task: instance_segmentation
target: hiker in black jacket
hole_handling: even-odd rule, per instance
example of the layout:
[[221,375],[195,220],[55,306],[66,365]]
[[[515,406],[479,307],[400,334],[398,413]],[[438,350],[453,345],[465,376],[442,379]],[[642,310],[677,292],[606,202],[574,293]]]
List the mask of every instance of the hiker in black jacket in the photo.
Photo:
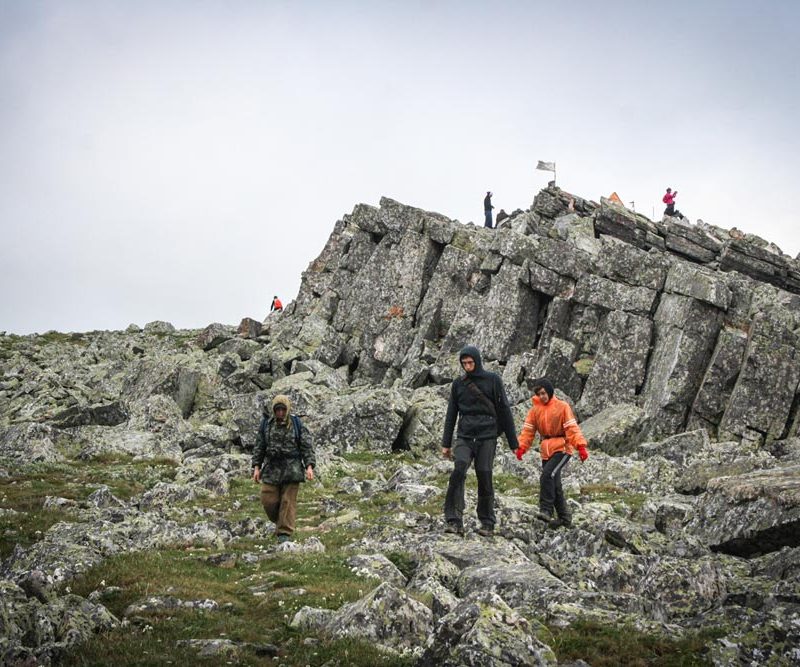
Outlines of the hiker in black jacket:
[[[514,424],[507,397],[500,377],[496,374],[483,369],[480,351],[475,346],[465,346],[458,355],[465,374],[453,382],[445,421],[442,448],[443,457],[454,459],[454,468],[449,481],[444,510],[447,532],[463,534],[464,486],[467,470],[474,459],[478,488],[477,514],[481,524],[478,533],[483,536],[492,536],[495,523],[493,500],[492,470],[498,434],[505,433],[512,452],[517,449],[518,443]],[[452,438],[457,416],[458,425],[455,448],[452,448]]]

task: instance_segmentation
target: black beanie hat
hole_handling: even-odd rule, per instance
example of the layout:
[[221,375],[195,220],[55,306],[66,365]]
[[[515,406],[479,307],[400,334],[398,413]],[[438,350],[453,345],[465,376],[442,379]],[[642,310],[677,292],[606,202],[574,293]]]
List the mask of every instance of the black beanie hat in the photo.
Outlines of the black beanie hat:
[[537,379],[533,382],[533,389],[535,393],[538,389],[543,388],[547,393],[549,398],[552,398],[554,394],[554,385],[545,377]]

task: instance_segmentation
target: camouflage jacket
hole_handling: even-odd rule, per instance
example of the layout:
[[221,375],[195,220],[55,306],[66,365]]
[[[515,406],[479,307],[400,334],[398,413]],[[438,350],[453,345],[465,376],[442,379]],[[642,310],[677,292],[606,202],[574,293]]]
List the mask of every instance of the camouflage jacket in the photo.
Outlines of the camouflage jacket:
[[252,468],[261,467],[261,483],[278,485],[305,481],[305,470],[308,465],[315,467],[316,461],[310,434],[304,424],[300,423],[299,444],[296,439],[294,425],[291,417],[287,419],[287,426],[281,426],[272,418],[263,417],[260,425],[252,461]]

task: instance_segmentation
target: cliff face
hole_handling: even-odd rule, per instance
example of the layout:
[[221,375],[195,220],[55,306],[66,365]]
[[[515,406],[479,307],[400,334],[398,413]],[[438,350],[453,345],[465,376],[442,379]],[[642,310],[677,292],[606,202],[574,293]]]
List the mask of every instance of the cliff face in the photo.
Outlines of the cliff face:
[[599,206],[553,188],[541,192],[528,212],[518,212],[494,231],[465,225],[384,198],[379,209],[360,204],[337,225],[324,250],[304,274],[299,297],[269,331],[297,351],[298,357],[310,356],[332,367],[347,365],[356,381],[411,388],[447,383],[454,377],[453,353],[468,342],[477,345],[501,369],[513,395],[526,395],[526,380],[545,374],[552,377],[585,419],[616,403],[635,403],[643,412],[643,429],[647,436],[658,437],[701,427],[716,437],[764,443],[797,434],[800,373],[800,264],[758,238],[705,225],[690,225],[673,218],[659,224],[604,200]]
[[[115,332],[0,337],[0,665],[56,662],[100,630],[114,639],[98,655],[130,652],[131,627],[178,627],[163,645],[166,657],[218,650],[228,661],[258,651],[311,664],[344,637],[390,653],[401,664],[556,664],[554,633],[587,623],[683,642],[699,628],[719,628],[702,643],[702,658],[717,664],[790,664],[800,652],[800,361],[797,263],[759,239],[702,225],[655,223],[604,201],[597,205],[552,188],[491,231],[384,199],[379,208],[360,205],[338,222],[322,253],[305,271],[298,299],[263,323],[245,318],[238,329],[214,323],[201,331],[177,331],[165,321]],[[474,533],[475,490],[467,490],[467,538],[444,534],[441,508],[451,464],[437,457],[450,382],[460,372],[456,351],[467,343],[479,345],[490,367],[502,374],[519,428],[529,403],[529,380],[546,374],[576,407],[592,453],[588,462],[568,465],[563,480],[575,518],[571,529],[552,530],[535,521],[539,464],[532,454],[519,463],[506,446],[497,447],[496,536],[487,541]],[[318,481],[303,487],[302,525],[296,544],[274,545],[250,478],[249,453],[263,409],[276,393],[286,393],[313,434],[318,456]],[[194,600],[179,600],[165,578],[187,559],[174,548],[212,551],[193,572],[201,579],[208,568],[230,568],[236,576],[219,594],[232,602],[218,605],[199,585]],[[169,610],[196,608],[219,614],[231,604],[237,611],[220,625],[226,634],[198,638],[196,624]],[[139,571],[140,589],[107,562],[132,554],[158,554],[158,565]],[[254,623],[269,630],[271,645],[259,648],[227,636],[248,637]],[[279,567],[299,568],[314,586],[288,576],[282,598]],[[301,645],[281,630],[289,626],[306,638]]]

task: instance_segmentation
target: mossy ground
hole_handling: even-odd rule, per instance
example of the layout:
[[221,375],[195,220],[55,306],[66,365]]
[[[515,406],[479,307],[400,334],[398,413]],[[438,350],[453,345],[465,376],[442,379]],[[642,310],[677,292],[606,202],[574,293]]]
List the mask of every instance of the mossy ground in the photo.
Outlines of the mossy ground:
[[64,498],[77,501],[84,500],[101,486],[108,486],[111,492],[120,499],[125,500],[151,487],[158,481],[168,481],[174,479],[176,463],[170,460],[162,459],[143,462],[132,462],[127,456],[109,456],[89,462],[43,463],[23,466],[8,477],[0,477],[0,508],[12,508],[17,514],[0,514],[0,558],[6,558],[17,544],[27,546],[41,538],[41,534],[56,522],[77,520],[68,508],[58,509],[44,509],[43,504],[48,496]]
[[705,650],[709,641],[725,633],[712,630],[705,631],[682,638],[673,639],[645,634],[631,627],[613,627],[587,621],[579,621],[566,628],[549,628],[550,636],[543,635],[539,637],[552,647],[560,662],[581,659],[594,667],[698,667],[711,664]]
[[[172,596],[187,600],[213,598],[220,606],[218,610],[139,613],[129,619],[130,624],[94,638],[62,661],[66,665],[180,665],[184,664],[305,665],[401,666],[414,664],[412,659],[383,653],[373,643],[356,640],[331,640],[292,629],[288,623],[302,606],[335,609],[364,595],[375,583],[353,575],[345,561],[351,555],[344,547],[364,535],[370,526],[396,511],[440,513],[448,476],[445,472],[429,482],[441,489],[439,495],[422,504],[409,502],[396,493],[379,492],[367,499],[339,492],[336,482],[347,475],[366,480],[381,473],[388,478],[399,466],[414,461],[408,453],[378,456],[357,453],[347,455],[342,468],[333,468],[322,482],[302,485],[299,499],[297,540],[302,541],[316,535],[327,549],[321,554],[269,553],[272,535],[232,542],[224,551],[237,556],[234,567],[221,567],[206,560],[215,551],[203,548],[177,549],[131,553],[108,559],[68,585],[71,591],[83,596],[100,590],[102,602],[120,619],[128,605],[150,596]],[[0,507],[16,509],[20,514],[0,516],[2,556],[8,555],[14,543],[29,544],[56,521],[71,520],[69,511],[42,510],[42,503],[47,495],[83,500],[100,484],[107,484],[116,496],[127,499],[158,482],[174,478],[175,465],[172,461],[133,462],[120,456],[102,460],[31,466],[0,482]],[[581,658],[593,665],[701,665],[703,637],[684,641],[649,637],[624,629],[576,624],[567,629],[552,629],[548,640],[561,661]],[[229,497],[201,499],[192,503],[221,512],[230,521],[261,515],[257,485],[245,477],[231,481]],[[261,656],[250,650],[242,650],[236,658],[199,657],[196,651],[175,642],[188,639],[221,639],[277,646],[278,658]],[[357,511],[363,526],[334,526],[330,531],[319,527],[328,517],[322,503],[332,498],[343,506],[339,513]],[[512,475],[496,474],[496,491],[534,500],[539,490],[527,480]],[[394,551],[386,554],[407,576],[413,572],[415,554]],[[615,489],[586,489],[586,499],[626,499]],[[251,563],[243,554],[260,554],[263,558]],[[474,475],[468,476],[468,488],[476,489]]]

